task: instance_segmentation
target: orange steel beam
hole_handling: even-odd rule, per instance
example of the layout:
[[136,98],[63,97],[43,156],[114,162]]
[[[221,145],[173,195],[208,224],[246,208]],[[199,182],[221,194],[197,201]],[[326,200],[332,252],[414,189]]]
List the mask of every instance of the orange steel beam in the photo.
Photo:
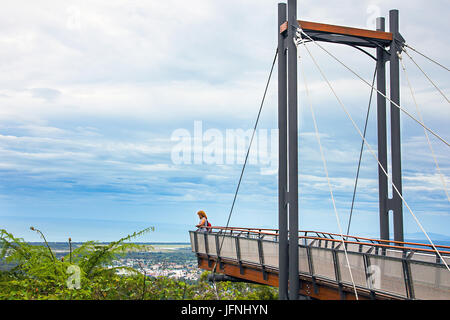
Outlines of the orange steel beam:
[[[314,299],[327,300],[357,300],[352,287],[342,286],[341,291],[337,285],[318,279],[313,281],[311,277],[299,275],[299,279],[301,283],[299,291],[300,295],[308,296]],[[216,272],[225,274],[233,277],[251,281],[260,284],[278,287],[278,272],[269,269],[265,270],[266,274],[266,279],[264,279],[264,274],[262,270],[256,266],[249,265],[242,263],[241,267],[234,262],[221,259],[221,264],[217,264]],[[399,300],[400,298],[384,295],[376,292],[372,298],[369,291],[358,289],[358,300],[365,300],[375,299],[380,300]],[[201,255],[197,255],[198,259],[198,267],[205,270],[212,271],[214,265],[216,260],[214,258]]]
[[[406,249],[420,251],[430,253],[436,253],[436,252],[431,244],[418,243],[389,240],[374,239],[354,236],[346,235],[342,235],[345,237],[355,239],[359,239],[369,241],[376,241],[377,243],[366,242],[362,242],[346,240],[344,241],[345,243],[358,244],[387,248],[398,249]],[[255,234],[270,235],[274,236],[278,235],[278,229],[249,228],[242,227],[224,227],[214,226],[212,227],[206,227],[212,229],[237,231],[254,233]],[[342,242],[342,240],[338,239],[323,238],[315,236],[299,236],[299,238],[312,239],[331,241],[338,242]],[[299,230],[299,233],[315,233],[331,235],[338,236],[342,236],[339,234],[316,231],[307,231]],[[436,248],[450,249],[450,246],[440,245],[435,245]],[[443,254],[450,254],[450,251],[446,251],[440,250],[439,252]],[[272,231],[275,233],[263,232],[254,230],[261,230]],[[419,246],[417,247],[406,247],[401,245]],[[394,245],[381,244],[384,243],[393,243]],[[420,248],[418,247],[426,247],[431,249]]]
[[[299,26],[305,31],[314,31],[326,33],[343,35],[374,39],[389,41],[393,41],[393,37],[392,33],[388,32],[377,31],[364,29],[349,27],[326,24],[319,23],[299,20],[298,21]],[[287,21],[280,26],[280,34],[287,30]]]
[[[354,236],[346,235],[342,235],[345,237],[369,241],[375,241],[380,243],[384,242],[386,243],[403,244],[410,245],[423,246],[432,248],[433,246],[430,244],[418,243],[410,242],[396,241],[392,240],[374,239],[369,238]],[[342,236],[339,234],[316,231],[303,231],[299,230],[299,232],[315,233],[324,234],[335,236]],[[450,246],[442,245],[435,245],[435,247],[439,248],[450,249]],[[444,252],[446,253],[450,253],[450,252]]]
[[[371,243],[366,242],[350,241],[344,240],[345,243],[361,245],[371,246],[389,249],[403,249],[414,250],[418,252],[435,253],[437,252],[433,249],[427,249],[411,247],[397,246],[388,245]],[[303,237],[298,237],[300,238],[318,240],[324,240],[334,242],[338,242],[342,243],[342,240],[336,239],[332,239],[316,237],[308,236],[301,236]],[[450,254],[450,252],[448,251],[438,251],[442,254]]]

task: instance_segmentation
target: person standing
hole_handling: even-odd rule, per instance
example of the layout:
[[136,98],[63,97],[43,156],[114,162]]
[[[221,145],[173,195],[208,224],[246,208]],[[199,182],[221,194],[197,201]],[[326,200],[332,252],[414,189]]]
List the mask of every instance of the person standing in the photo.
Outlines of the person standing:
[[200,220],[199,224],[196,225],[197,229],[198,227],[197,231],[204,232],[208,232],[208,222],[206,213],[202,210],[201,210],[197,212],[197,214]]

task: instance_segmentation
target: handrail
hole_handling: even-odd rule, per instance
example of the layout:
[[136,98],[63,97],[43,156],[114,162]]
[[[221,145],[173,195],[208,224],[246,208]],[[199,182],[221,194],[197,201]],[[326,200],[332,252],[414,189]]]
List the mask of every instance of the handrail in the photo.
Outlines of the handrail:
[[[425,246],[432,247],[432,245],[430,244],[407,242],[392,240],[376,239],[346,235],[342,235],[345,237],[350,237],[356,239],[360,239],[369,241],[373,241],[389,243],[405,244],[412,245]],[[450,249],[450,246],[440,245],[435,245],[435,247]],[[341,236],[340,234],[321,232],[319,232],[319,233],[337,236]],[[301,232],[308,232],[315,233],[318,231],[298,231]]]
[[[393,240],[375,239],[349,235],[342,235],[346,238],[361,239],[361,240],[381,242],[399,244],[405,244],[410,245],[423,246],[432,248],[431,244],[418,243],[412,242],[405,242]],[[275,235],[278,235],[278,229],[251,228],[243,227],[228,227],[227,229],[234,230],[239,230],[248,232],[248,230],[256,230],[272,231],[276,232]],[[299,230],[299,233],[308,233],[325,234],[335,236],[342,236],[339,234],[326,232],[309,230]],[[450,246],[440,245],[434,245],[438,248],[450,249]],[[218,229],[226,229],[225,227],[214,226],[209,228]],[[259,233],[268,234],[261,232]],[[253,231],[251,232],[257,232]]]
[[[374,246],[384,248],[390,248],[404,250],[413,251],[430,252],[435,253],[437,252],[433,249],[416,248],[412,247],[396,246],[388,245],[373,243],[365,243],[354,241],[350,241],[344,240],[344,243],[370,246]],[[322,240],[336,242],[342,243],[342,240],[337,239],[333,239],[316,237],[307,236],[303,236],[299,238],[309,239]],[[438,251],[442,254],[449,254],[450,256],[450,251]]]
[[[345,235],[343,236],[347,238],[359,239],[367,241],[372,241],[398,244],[402,244],[409,245],[409,247],[394,245],[390,245],[379,243],[355,241],[344,240],[344,243],[371,246],[389,249],[390,248],[405,251],[411,251],[431,253],[437,254],[437,252],[431,245],[427,244],[407,242],[403,242],[391,240],[372,239],[368,238]],[[231,232],[236,231],[245,232],[254,234],[258,234],[274,236],[278,236],[278,229],[255,228],[237,227],[228,227],[212,226],[206,228],[210,229],[225,230],[225,231],[230,230]],[[325,234],[329,235],[340,236],[340,234],[329,233],[325,232],[313,231],[300,231],[299,232],[305,233],[305,236],[299,236],[300,239],[312,239],[336,242],[342,242],[342,240],[338,239],[318,237],[306,236],[307,233]],[[437,250],[440,254],[450,255],[450,251]],[[436,248],[450,249],[450,246],[435,245]],[[264,232],[261,230],[268,231],[274,231],[274,233]],[[420,246],[428,248],[420,248]],[[419,246],[418,248],[413,246]],[[261,231],[254,231],[259,230]]]

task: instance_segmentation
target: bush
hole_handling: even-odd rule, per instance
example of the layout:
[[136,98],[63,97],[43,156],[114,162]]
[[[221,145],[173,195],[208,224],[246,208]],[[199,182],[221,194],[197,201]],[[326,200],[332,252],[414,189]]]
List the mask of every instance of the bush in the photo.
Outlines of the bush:
[[[28,244],[23,239],[15,237],[4,229],[0,229],[0,259],[11,267],[0,270],[0,299],[39,300],[49,299],[56,300],[74,299],[91,300],[135,300],[139,299],[162,300],[201,300],[222,299],[226,300],[249,299],[263,300],[268,299],[277,299],[278,293],[276,289],[268,286],[239,283],[223,282],[212,284],[207,281],[208,272],[204,272],[197,282],[191,283],[166,277],[151,278],[144,275],[134,269],[126,267],[108,268],[111,262],[130,251],[142,249],[144,246],[125,242],[155,229],[148,228],[105,245],[92,241],[87,242],[72,251],[61,260],[57,259],[50,248],[42,232],[32,227],[31,229],[39,233],[44,240],[45,246]],[[73,266],[79,270],[79,290],[68,287],[78,283],[72,281],[70,271]],[[127,269],[128,275],[119,275],[115,272],[119,269]]]

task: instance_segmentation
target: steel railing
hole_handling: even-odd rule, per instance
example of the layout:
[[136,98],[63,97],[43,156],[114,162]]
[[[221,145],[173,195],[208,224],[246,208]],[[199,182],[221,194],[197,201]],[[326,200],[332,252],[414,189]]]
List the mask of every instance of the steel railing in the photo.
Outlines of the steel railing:
[[[415,243],[380,240],[345,235],[343,240],[337,234],[314,231],[299,231],[299,275],[332,282],[338,285],[352,285],[350,273],[343,247],[345,245],[354,282],[357,288],[380,294],[385,294],[406,299],[450,299],[450,272],[431,245]],[[278,271],[278,230],[272,229],[227,227],[211,227],[209,232],[190,231],[190,238],[193,252],[215,258],[219,260],[230,260],[239,265],[246,264],[254,265],[262,270],[264,275],[266,270]],[[447,246],[436,246],[446,263],[450,265],[450,251]]]

